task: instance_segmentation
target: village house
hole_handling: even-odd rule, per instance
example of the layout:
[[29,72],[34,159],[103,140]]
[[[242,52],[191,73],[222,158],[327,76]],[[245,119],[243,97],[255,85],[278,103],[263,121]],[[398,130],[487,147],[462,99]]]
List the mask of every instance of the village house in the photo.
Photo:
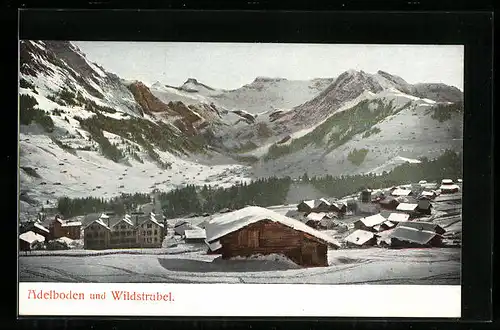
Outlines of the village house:
[[206,242],[211,250],[221,252],[223,260],[235,257],[246,257],[259,254],[263,255],[276,254],[284,255],[296,263],[305,267],[314,266],[328,266],[327,247],[337,248],[341,245],[331,237],[306,225],[299,221],[261,207],[251,206],[215,218],[206,226]]
[[165,230],[164,225],[158,222],[155,217],[155,213],[151,213],[149,218],[148,218],[139,225],[137,227],[137,241],[140,247],[161,247],[163,240],[165,236]]
[[430,222],[412,221],[407,221],[409,222],[405,222],[398,224],[398,228],[400,227],[411,228],[419,230],[427,231],[431,231],[440,235],[443,235],[446,231],[445,229],[438,225]]
[[395,210],[399,204],[399,202],[396,198],[389,196],[379,201],[379,206],[380,204],[381,208],[391,210]]
[[110,244],[110,236],[111,230],[107,222],[109,221],[109,216],[103,214],[99,219],[95,220],[88,225],[84,229],[84,249],[100,250],[109,248]]
[[47,241],[51,238],[50,235],[50,230],[46,228],[38,222],[30,221],[29,223],[25,223],[22,227],[21,229],[21,233],[22,233],[30,231],[36,234],[40,235],[44,237],[45,241]]
[[401,203],[397,206],[396,211],[404,212],[410,215],[410,218],[414,217],[417,213],[418,204],[408,203]]
[[427,191],[423,190],[418,198],[419,199],[434,199],[437,195],[435,191]]
[[81,238],[81,229],[82,223],[75,221],[71,222],[63,220],[56,216],[50,224],[49,228],[50,232],[51,239],[56,239],[61,237],[65,237],[76,240]]
[[390,221],[394,223],[406,222],[409,220],[410,216],[409,214],[405,213],[391,213],[388,218],[388,221]]
[[185,230],[189,230],[194,228],[193,227],[189,222],[182,220],[180,220],[175,224],[173,229],[174,231],[174,235],[177,235],[182,236],[185,234]]
[[398,189],[393,190],[391,193],[392,196],[409,196],[413,194],[412,190],[410,189],[396,188]]
[[382,223],[378,224],[374,226],[373,227],[374,231],[379,232],[381,232],[392,228],[396,226],[396,224],[392,223],[393,222],[387,220]]
[[376,214],[374,215],[362,218],[354,222],[354,228],[357,229],[374,232],[378,231],[374,228],[374,226],[379,225],[388,220],[380,214]]
[[442,242],[442,236],[439,234],[433,231],[423,229],[419,229],[412,227],[397,226],[390,236],[390,243],[391,247],[423,247],[440,246]]
[[371,202],[372,199],[371,194],[371,190],[367,189],[361,190],[359,198],[360,202],[364,203],[368,203]]
[[431,215],[432,207],[431,201],[423,199],[421,200],[419,200],[417,204],[417,212],[427,215]]
[[36,233],[32,231],[28,231],[19,235],[19,250],[22,251],[31,251],[36,244],[45,242],[45,237]]
[[320,202],[313,200],[305,200],[307,201],[303,201],[297,205],[297,210],[306,214],[310,213],[311,212],[318,206],[319,206]]
[[376,245],[377,241],[377,237],[373,232],[362,230],[356,230],[344,239],[347,247],[367,247],[371,246]]
[[186,243],[204,243],[206,238],[206,231],[200,228],[196,228],[194,229],[185,230],[184,235],[184,239]]
[[125,215],[125,217],[117,222],[111,227],[110,238],[110,248],[130,248],[138,246],[137,241],[137,234],[135,226],[131,219],[130,215]]
[[449,179],[444,179],[441,181],[441,185],[439,189],[442,194],[449,194],[456,193],[460,191],[460,187],[458,185],[453,183],[453,180]]
[[323,212],[319,213],[312,212],[307,215],[307,216],[303,222],[307,225],[313,228],[318,229],[327,229],[321,223],[321,221],[327,217],[327,214]]

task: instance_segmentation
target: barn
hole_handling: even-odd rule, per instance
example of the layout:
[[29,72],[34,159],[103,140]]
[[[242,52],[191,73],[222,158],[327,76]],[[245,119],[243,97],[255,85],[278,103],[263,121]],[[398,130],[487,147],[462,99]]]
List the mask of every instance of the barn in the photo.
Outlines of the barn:
[[233,257],[246,257],[259,254],[263,255],[276,254],[284,255],[299,265],[306,267],[328,266],[327,251],[329,247],[336,248],[341,247],[339,243],[331,237],[308,226],[300,221],[287,217],[267,209],[255,206],[250,206],[215,218],[206,226],[206,242],[212,251],[216,250],[221,253],[223,259],[229,259]]

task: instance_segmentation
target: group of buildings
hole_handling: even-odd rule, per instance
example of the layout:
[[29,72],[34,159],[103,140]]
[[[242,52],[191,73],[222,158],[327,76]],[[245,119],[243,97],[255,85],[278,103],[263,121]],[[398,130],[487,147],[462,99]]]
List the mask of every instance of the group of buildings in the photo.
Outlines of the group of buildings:
[[84,248],[96,250],[118,248],[154,248],[161,247],[166,233],[166,228],[165,224],[158,221],[155,213],[151,212],[147,214],[136,212],[131,215],[127,214],[112,225],[110,222],[112,216],[104,213],[97,219],[93,221],[84,228]]
[[53,220],[49,224],[48,228],[39,221],[32,221],[24,223],[20,225],[19,246],[21,251],[27,251],[33,249],[34,245],[41,244],[47,244],[52,241],[65,237],[74,240],[81,239],[82,222],[68,221],[62,220],[59,216],[55,216]]

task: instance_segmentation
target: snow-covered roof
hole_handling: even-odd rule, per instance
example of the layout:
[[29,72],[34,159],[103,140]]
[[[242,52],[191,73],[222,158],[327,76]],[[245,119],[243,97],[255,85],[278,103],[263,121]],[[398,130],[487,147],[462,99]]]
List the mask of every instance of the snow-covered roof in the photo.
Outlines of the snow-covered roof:
[[403,222],[408,221],[410,215],[406,213],[391,213],[388,218],[389,221],[399,222]]
[[73,221],[75,222],[67,222],[62,224],[62,227],[66,227],[81,226],[82,224],[82,223],[78,221]]
[[48,233],[50,232],[49,229],[46,228],[38,223],[34,223],[34,227],[35,227],[43,231]]
[[451,184],[453,184],[453,180],[449,179],[444,179],[440,182],[444,185]]
[[421,196],[431,196],[431,197],[435,195],[436,193],[433,191],[422,191]]
[[134,226],[134,225],[130,219],[129,217],[125,216],[124,218],[120,220],[112,226],[113,228],[117,226],[122,222],[124,222],[130,226]]
[[418,204],[402,203],[401,203],[397,206],[396,210],[405,211],[414,211],[418,206]]
[[206,237],[206,231],[203,229],[187,229],[189,230],[185,230],[184,234],[186,239],[205,239]]
[[426,244],[430,242],[435,236],[440,236],[436,232],[424,230],[419,230],[414,228],[408,227],[397,227],[390,235],[391,239],[395,238],[402,241],[413,242],[421,244]]
[[361,245],[367,242],[374,237],[374,234],[371,232],[363,230],[356,230],[345,238],[345,241],[351,243],[358,245]]
[[308,220],[316,220],[318,221],[323,219],[326,215],[327,214],[322,212],[320,213],[311,212],[307,217]]
[[330,204],[332,203],[324,198],[320,198],[319,201],[321,203],[323,203],[327,205],[328,206],[332,205]]
[[407,196],[413,192],[409,189],[404,189],[398,188],[394,190],[393,190],[391,194],[395,196]]
[[41,235],[35,233],[31,231],[29,231],[19,235],[19,239],[20,239],[30,244],[31,244],[37,241],[40,242],[44,242],[45,240],[45,238]]
[[62,236],[64,237],[60,237],[55,240],[57,241],[64,242],[64,243],[68,244],[68,245],[72,243],[74,241],[70,238],[66,237]]
[[386,221],[387,219],[379,213],[374,215],[359,219],[358,221],[360,221],[367,227],[372,227],[376,225],[380,224]]
[[141,223],[141,225],[145,223],[150,221],[154,223],[158,226],[163,228],[164,226],[163,224],[158,222],[155,217],[155,216],[151,214],[150,217],[145,220]]
[[332,237],[310,227],[298,220],[287,217],[268,209],[256,206],[250,206],[213,218],[206,228],[207,242],[212,242],[228,234],[254,223],[264,220],[268,220],[282,224],[295,230],[303,232],[308,234],[328,243],[338,246],[341,245]]
[[88,225],[83,229],[85,229],[89,227],[94,223],[96,223],[100,225],[101,226],[102,226],[107,229],[110,230],[109,226],[103,222],[104,221],[100,218],[98,219],[93,221]]
[[176,222],[174,226],[174,228],[181,226],[185,224],[189,224],[188,222],[184,220],[179,220],[181,221]]
[[109,219],[109,216],[104,213],[102,213],[100,217],[102,219]]
[[457,179],[458,184],[459,183],[462,183],[464,181],[461,179]]
[[425,184],[428,182],[425,180],[421,180],[417,183],[421,184]]
[[314,208],[315,206],[315,201],[313,200],[309,200],[301,202],[303,203],[310,207],[310,208]]
[[458,190],[461,188],[458,185],[454,184],[444,184],[440,186],[440,190]]
[[390,228],[395,226],[395,224],[393,222],[389,221],[385,221],[383,224]]

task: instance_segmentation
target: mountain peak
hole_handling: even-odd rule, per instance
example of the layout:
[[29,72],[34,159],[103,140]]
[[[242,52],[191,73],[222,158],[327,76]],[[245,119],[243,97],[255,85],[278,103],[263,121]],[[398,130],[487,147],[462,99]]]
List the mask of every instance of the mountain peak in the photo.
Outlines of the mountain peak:
[[197,80],[198,79],[193,78],[189,78],[184,82],[184,86],[186,84],[199,84]]

